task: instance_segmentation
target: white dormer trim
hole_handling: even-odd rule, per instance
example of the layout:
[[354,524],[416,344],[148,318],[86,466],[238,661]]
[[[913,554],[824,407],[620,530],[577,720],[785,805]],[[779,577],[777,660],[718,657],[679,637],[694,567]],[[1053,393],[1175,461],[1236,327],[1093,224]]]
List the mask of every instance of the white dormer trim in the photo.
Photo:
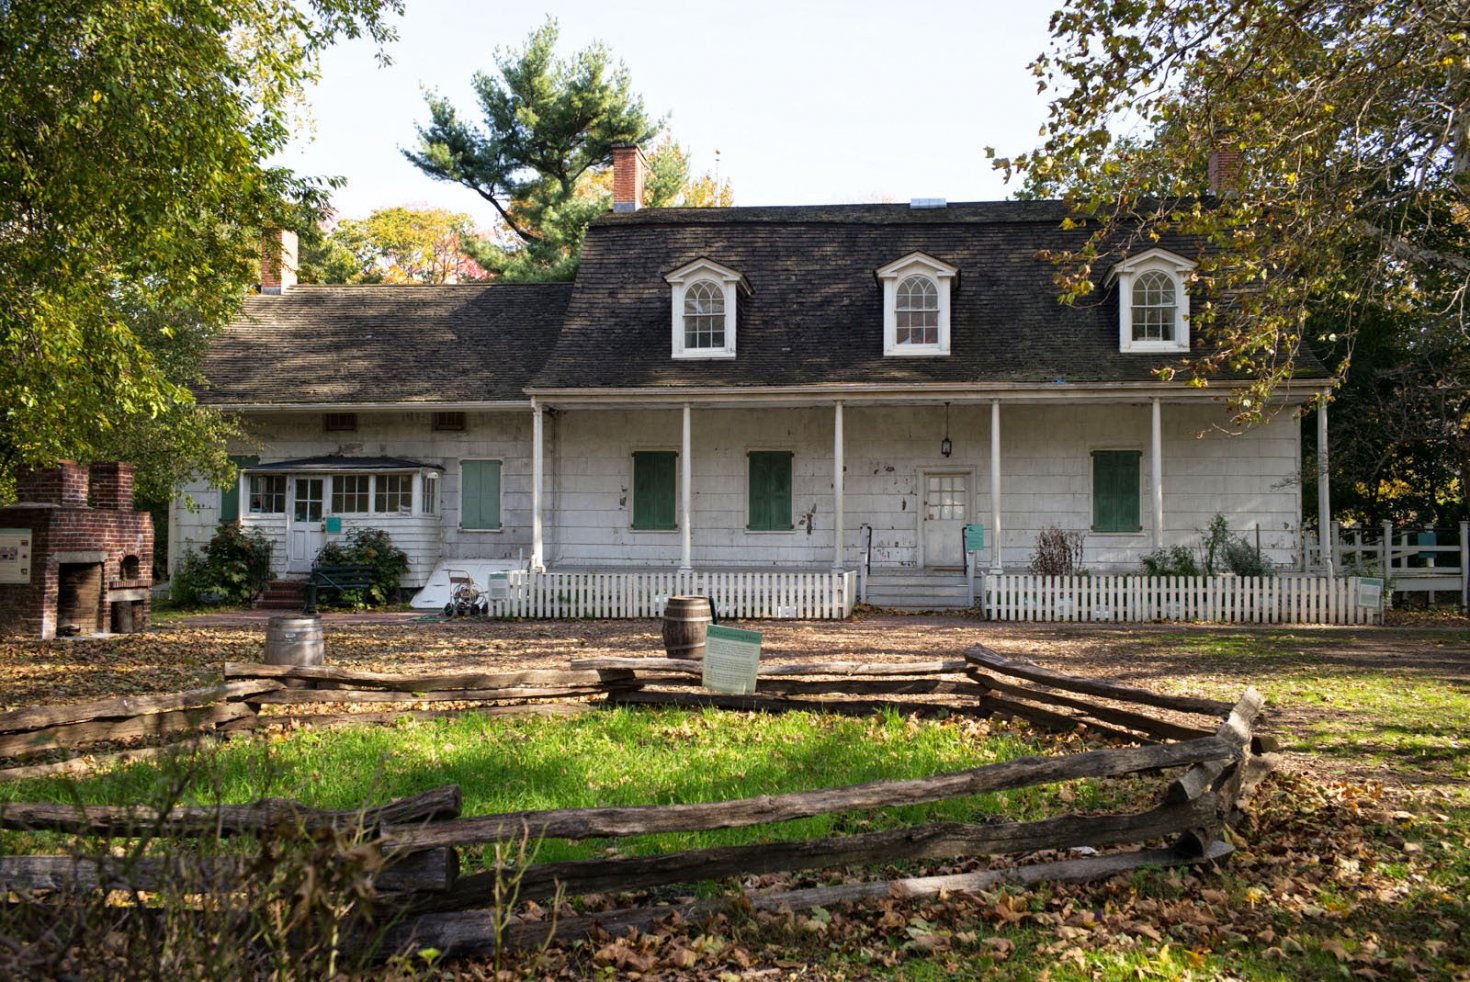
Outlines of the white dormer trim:
[[[1106,278],[1106,285],[1111,286],[1116,280],[1119,305],[1119,351],[1129,353],[1187,352],[1190,348],[1189,315],[1189,286],[1196,263],[1163,248],[1152,248],[1114,264]],[[1134,287],[1140,276],[1151,271],[1162,273],[1174,286],[1175,305],[1171,339],[1166,340],[1135,338],[1134,325]]]
[[[883,288],[884,355],[894,357],[941,357],[950,355],[951,286],[959,271],[956,267],[920,252],[913,252],[874,271]],[[937,340],[932,343],[917,344],[910,342],[899,344],[897,306],[899,285],[911,276],[926,277],[934,287],[937,294]]]
[[[676,359],[727,359],[736,357],[737,296],[740,291],[749,296],[752,292],[748,282],[740,272],[704,257],[701,257],[665,275],[665,279],[672,287],[671,355]],[[718,286],[723,297],[723,345],[694,347],[686,345],[685,317],[685,301],[687,292],[698,283],[708,282]]]

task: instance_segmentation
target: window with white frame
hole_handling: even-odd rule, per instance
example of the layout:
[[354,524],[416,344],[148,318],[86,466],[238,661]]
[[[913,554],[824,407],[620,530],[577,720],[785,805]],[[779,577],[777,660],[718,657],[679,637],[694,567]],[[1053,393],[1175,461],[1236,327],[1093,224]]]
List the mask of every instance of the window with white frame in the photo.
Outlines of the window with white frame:
[[399,513],[406,514],[412,511],[413,474],[378,474],[373,476],[374,486],[374,511],[378,513]]
[[737,296],[743,291],[748,296],[752,291],[740,272],[708,259],[700,258],[664,276],[671,287],[672,328],[671,335],[672,357],[680,359],[715,359],[736,357]]
[[261,515],[285,514],[286,484],[286,476],[277,474],[257,474],[249,476],[249,513]]
[[875,271],[883,290],[884,356],[947,356],[950,352],[951,293],[958,268],[917,251]]
[[1108,274],[1107,283],[1117,283],[1119,303],[1119,350],[1125,352],[1164,352],[1189,350],[1189,304],[1188,283],[1196,264],[1164,249],[1154,248],[1117,263]]
[[423,478],[423,497],[421,505],[422,514],[437,514],[438,510],[439,486],[439,478],[437,473],[426,473]]
[[366,513],[370,512],[371,486],[371,475],[336,474],[332,476],[331,512],[337,514],[347,514]]

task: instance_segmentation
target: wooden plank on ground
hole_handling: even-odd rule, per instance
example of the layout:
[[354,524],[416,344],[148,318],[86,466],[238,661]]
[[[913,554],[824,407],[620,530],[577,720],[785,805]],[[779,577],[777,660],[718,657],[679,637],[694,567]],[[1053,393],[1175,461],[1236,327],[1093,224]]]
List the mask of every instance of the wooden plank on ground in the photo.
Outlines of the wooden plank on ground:
[[[922,676],[963,672],[969,663],[963,659],[941,661],[881,662],[761,663],[757,678],[797,676]],[[631,657],[592,657],[572,660],[569,666],[574,670],[617,669],[679,673],[702,676],[703,663],[699,660]]]
[[[880,864],[905,860],[1015,854],[1046,849],[1145,843],[1212,820],[1218,808],[1212,795],[1177,805],[1165,805],[1140,814],[1086,816],[1068,815],[1027,823],[971,824],[944,822],[815,840],[782,841],[741,846],[714,848],[659,855],[542,863],[529,866],[519,878],[519,898],[540,900],[554,896],[560,887],[567,895],[639,889],[727,877],[816,868]],[[489,871],[462,877],[451,893],[429,900],[422,909],[466,909],[494,902],[497,874]]]
[[967,660],[985,669],[1070,691],[1186,712],[1200,713],[1220,717],[1232,709],[1229,703],[1194,697],[1166,695],[1101,679],[1082,678],[1047,669],[1028,661],[1009,659],[982,645],[977,645],[964,652]]
[[[0,889],[13,891],[122,889],[132,891],[231,891],[240,889],[243,877],[259,875],[260,871],[250,859],[231,857],[193,857],[176,855],[168,858],[140,857],[0,856]],[[375,888],[385,893],[447,892],[455,883],[459,869],[457,851],[445,848],[385,858],[384,867],[371,877]]]
[[0,828],[99,835],[132,834],[140,830],[169,835],[231,835],[257,832],[284,824],[306,830],[329,828],[344,830],[392,825],[400,830],[414,828],[419,823],[458,818],[463,798],[457,785],[450,785],[368,809],[317,810],[288,799],[270,798],[248,805],[224,805],[213,807],[177,807],[164,814],[147,807],[84,806],[49,803],[0,803]]
[[361,687],[413,692],[552,686],[597,685],[605,682],[631,680],[631,674],[624,671],[598,671],[530,670],[494,673],[427,674],[419,675],[389,674],[327,666],[297,666],[226,662],[224,669],[225,678],[287,679],[344,683]]
[[224,738],[220,736],[200,736],[188,741],[178,741],[164,746],[142,747],[101,754],[85,753],[67,760],[0,769],[0,781],[29,779],[67,774],[80,774],[154,758],[158,756],[179,753],[192,753],[218,745]]
[[0,737],[0,757],[21,757],[50,750],[98,743],[159,736],[196,730],[210,726],[220,727],[255,715],[255,711],[243,703],[229,702],[201,708],[145,715],[122,721],[97,720]]
[[562,699],[580,696],[600,695],[626,687],[620,683],[610,684],[594,683],[586,685],[567,685],[535,688],[513,687],[491,689],[414,691],[346,689],[296,689],[286,688],[260,696],[256,701],[263,705],[295,705],[329,703],[352,704],[373,704],[455,702],[474,702],[519,699]]
[[455,820],[424,828],[384,830],[384,842],[387,847],[420,848],[489,842],[523,836],[575,839],[740,827],[789,820],[840,811],[925,803],[976,794],[1092,777],[1109,777],[1181,766],[1232,756],[1231,746],[1214,736],[1175,744],[1107,749],[1055,757],[1025,757],[968,770],[916,779],[880,781],[860,785],[725,801],[663,805],[526,811]]
[[1050,881],[1087,882],[1151,867],[1166,867],[1224,861],[1233,850],[1226,843],[1215,843],[1205,856],[1191,857],[1166,849],[1143,850],[957,875],[901,879],[771,893],[745,893],[738,897],[683,904],[605,912],[560,920],[555,923],[519,923],[498,934],[494,912],[484,910],[429,914],[407,918],[389,932],[384,951],[403,951],[412,946],[437,949],[446,958],[494,951],[500,936],[507,948],[534,946],[556,939],[572,939],[603,932],[616,936],[634,928],[643,932],[674,914],[693,921],[737,907],[761,910],[804,910],[836,903],[890,897],[931,897],[947,892],[979,892],[1008,884],[1029,885]]
[[1035,706],[1007,699],[991,693],[980,700],[980,710],[987,715],[1024,720],[1058,733],[1072,733],[1080,726],[1084,726],[1092,733],[1127,742],[1139,742],[1139,735],[1071,715],[1057,713]]
[[436,710],[404,710],[384,712],[299,714],[262,715],[259,719],[259,726],[279,726],[300,725],[318,728],[331,728],[355,725],[375,725],[390,724],[402,719],[426,719],[449,718],[472,714],[494,717],[513,716],[558,716],[585,713],[600,708],[600,703],[580,702],[576,703],[538,703],[508,706],[484,706]]
[[249,680],[173,693],[123,696],[78,703],[31,707],[0,713],[0,733],[10,733],[105,719],[118,720],[198,708],[229,700],[239,700],[256,693],[280,689],[280,683],[267,680]]
[[1193,739],[1211,734],[1210,730],[1188,727],[1125,710],[1104,706],[1058,693],[1006,681],[978,671],[972,668],[967,674],[978,683],[990,689],[1026,699],[1080,710],[1102,721],[1128,727],[1162,739]]
[[885,710],[918,715],[980,715],[980,710],[974,707],[892,700],[833,699],[827,700],[782,698],[777,696],[731,696],[702,690],[694,692],[651,692],[645,691],[609,692],[608,704],[674,705],[688,707],[711,707],[731,710],[774,713],[797,711],[819,712],[846,715],[869,715]]

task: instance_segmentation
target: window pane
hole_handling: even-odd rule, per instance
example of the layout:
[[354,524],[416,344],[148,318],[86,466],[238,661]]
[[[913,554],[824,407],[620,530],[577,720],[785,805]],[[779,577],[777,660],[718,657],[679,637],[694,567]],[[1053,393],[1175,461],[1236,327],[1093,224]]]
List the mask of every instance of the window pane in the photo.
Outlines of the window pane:
[[1140,275],[1134,283],[1132,293],[1132,333],[1135,340],[1173,341],[1177,307],[1174,281],[1164,273],[1157,271],[1149,271]]
[[375,486],[374,511],[380,513],[407,513],[411,511],[412,497],[412,475],[404,474],[381,474],[374,476]]
[[285,514],[286,480],[285,475],[251,475],[250,480],[249,510],[251,514]]
[[725,347],[725,308],[724,291],[721,285],[708,280],[700,280],[688,287],[684,296],[684,328],[686,349],[716,349]]
[[423,485],[424,489],[422,505],[422,513],[427,514],[436,514],[438,510],[438,495],[439,481],[437,475],[425,475]]
[[467,529],[501,529],[500,501],[501,462],[497,460],[466,460],[461,462],[461,527]]
[[339,474],[332,477],[331,509],[334,514],[368,513],[369,508],[370,477],[366,475]]
[[298,521],[320,521],[322,517],[323,491],[323,478],[296,478],[295,483],[294,518]]

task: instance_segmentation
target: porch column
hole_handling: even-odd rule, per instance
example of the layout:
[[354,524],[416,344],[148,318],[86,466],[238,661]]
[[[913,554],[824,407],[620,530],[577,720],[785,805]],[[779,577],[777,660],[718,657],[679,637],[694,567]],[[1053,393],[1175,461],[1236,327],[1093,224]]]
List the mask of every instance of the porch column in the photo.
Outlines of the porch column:
[[1162,534],[1164,515],[1163,504],[1162,455],[1161,415],[1161,400],[1155,397],[1152,401],[1152,457],[1151,461],[1152,479],[1152,551],[1159,551],[1162,547]]
[[990,572],[998,575],[1003,572],[1001,553],[1002,515],[1001,511],[1000,442],[1000,400],[993,400],[991,406],[991,486],[992,508],[992,556]]
[[533,400],[532,404],[533,418],[532,460],[533,468],[532,501],[532,545],[530,562],[531,570],[539,572],[544,570],[543,525],[544,479],[544,442],[543,409],[540,403]]
[[1335,543],[1331,541],[1332,527],[1330,500],[1327,402],[1325,391],[1319,402],[1317,412],[1317,434],[1318,502],[1319,553],[1328,576],[1335,575],[1334,561]]
[[681,556],[680,573],[688,573],[692,571],[692,448],[692,437],[691,406],[687,403],[682,406],[681,475],[681,496],[679,521],[681,533]]
[[840,571],[844,568],[845,522],[844,481],[845,462],[844,457],[844,404],[840,401],[835,403],[834,416],[834,471],[833,476],[834,498],[834,538],[833,571]]

